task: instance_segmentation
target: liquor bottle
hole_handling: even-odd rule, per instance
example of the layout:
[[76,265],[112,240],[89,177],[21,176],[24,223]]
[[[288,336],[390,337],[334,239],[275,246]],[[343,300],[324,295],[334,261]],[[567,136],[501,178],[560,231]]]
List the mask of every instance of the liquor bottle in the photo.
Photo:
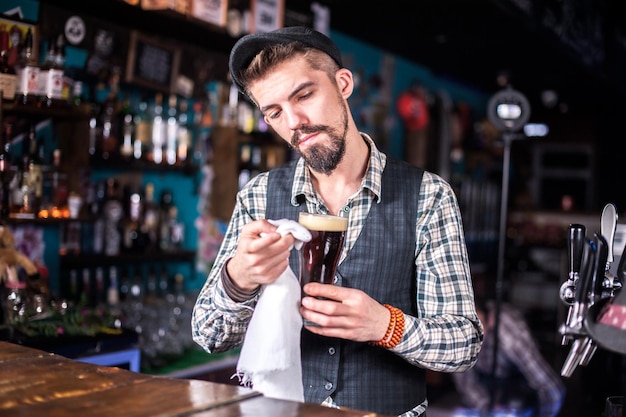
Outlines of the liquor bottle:
[[251,161],[251,144],[242,144],[240,147],[240,159],[239,168],[238,185],[238,189],[241,189],[250,181],[253,169]]
[[144,190],[144,209],[141,229],[146,238],[146,250],[153,250],[158,247],[159,229],[159,208],[154,199],[154,183],[146,183]]
[[82,226],[80,222],[76,221],[70,221],[62,225],[59,253],[60,255],[64,255],[71,254],[76,255],[80,254],[81,250],[81,240]]
[[163,161],[163,154],[166,134],[165,131],[165,124],[163,116],[163,99],[161,93],[157,93],[155,97],[155,101],[154,105],[152,123],[151,148],[151,155],[147,158],[156,164],[161,164]]
[[122,315],[120,295],[118,279],[118,274],[117,267],[111,265],[109,272],[109,285],[106,294],[107,306],[109,314],[115,318],[114,325],[117,329],[122,327]]
[[72,87],[71,102],[73,106],[78,107],[83,103],[83,82],[81,81],[76,80],[75,82],[74,80]]
[[11,183],[11,217],[18,218],[34,218],[34,214],[31,206],[31,202],[34,197],[34,192],[30,187],[29,174],[28,170],[29,162],[29,144],[30,138],[27,134],[22,141],[22,148],[17,169]]
[[[69,190],[67,174],[62,167],[62,157],[60,148],[53,151],[52,164],[51,169],[44,176],[44,187],[47,191],[49,200],[51,205],[50,209],[53,211],[63,211],[67,206],[67,202],[69,194]],[[52,216],[56,218],[61,216]]]
[[92,306],[93,296],[93,292],[91,284],[91,274],[89,268],[85,267],[82,271],[82,277],[79,300],[78,303],[79,306],[84,307]]
[[68,76],[68,72],[65,69],[66,56],[65,51],[65,38],[64,34],[58,34],[55,40],[55,52],[54,62],[56,67],[63,69],[63,73],[61,89],[61,99],[59,103],[65,106],[69,105],[70,101],[72,97],[72,90],[71,90],[73,82]]
[[106,297],[108,306],[110,311],[119,308],[120,298],[119,290],[118,273],[116,266],[111,266],[109,270],[109,285],[107,288],[107,293]]
[[129,301],[130,297],[130,283],[128,267],[121,270],[119,277],[119,295],[121,304],[125,304]]
[[104,275],[104,271],[103,267],[99,266],[95,268],[95,278],[94,305],[97,307],[102,308],[106,305],[106,301],[107,292],[105,288]]
[[129,97],[126,97],[122,104],[121,115],[122,127],[121,131],[122,135],[122,143],[119,152],[121,156],[124,160],[129,160],[133,159],[134,155],[135,128],[134,123],[134,117]]
[[40,67],[35,61],[33,51],[33,36],[31,28],[28,28],[25,38],[20,60],[16,66],[17,81],[16,88],[16,102],[23,104],[32,105],[36,104],[38,100],[38,95],[40,91],[39,83],[40,73]]
[[143,97],[139,104],[133,120],[135,137],[133,144],[133,155],[134,159],[139,160],[147,157],[151,154],[150,150],[152,130],[151,119],[148,110],[148,103]]
[[167,250],[179,250],[182,248],[184,240],[184,224],[179,220],[178,215],[178,206],[173,205],[169,208],[168,215],[167,225],[168,231],[168,237],[169,239],[166,245]]
[[43,142],[36,135],[35,125],[31,125],[28,136],[29,149],[28,164],[28,188],[32,191],[30,205],[32,208],[33,213],[38,214],[41,207],[43,183],[43,167],[44,163],[42,157],[44,150]]
[[73,303],[77,303],[79,300],[79,292],[78,275],[78,271],[75,269],[71,269],[69,273],[69,282],[67,285],[67,296],[71,301]]
[[12,102],[15,100],[15,96],[17,80],[16,70],[9,62],[8,56],[9,52],[9,33],[6,28],[5,24],[0,27],[0,95],[3,102]]
[[168,104],[168,112],[166,132],[166,150],[165,155],[167,164],[172,165],[176,164],[177,156],[177,144],[179,125],[177,114],[177,96],[174,94],[170,94]]
[[166,189],[167,190],[162,190],[159,203],[159,235],[158,239],[159,243],[159,249],[164,250],[169,250],[170,234],[169,222],[170,218],[170,209],[173,205],[173,196],[171,191]]
[[0,116],[0,126],[2,129],[0,136],[0,179],[1,183],[0,214],[0,219],[7,219],[10,214],[10,184],[13,174],[11,167],[11,161],[10,146],[12,135],[12,124],[3,122],[2,118]]
[[104,213],[104,204],[106,200],[106,181],[98,181],[95,185],[95,200],[91,207],[91,215],[94,220],[93,227],[93,252],[97,254],[102,254],[104,251],[104,238],[105,221],[103,213]]
[[146,305],[151,307],[156,308],[158,304],[159,295],[158,292],[158,282],[154,266],[150,266],[148,269],[148,277],[146,287],[144,300]]
[[170,282],[169,277],[168,270],[166,265],[162,265],[161,271],[159,275],[158,284],[158,289],[160,298],[165,299],[172,293],[170,289]]
[[177,153],[177,159],[179,163],[184,165],[187,161],[191,144],[191,131],[188,125],[188,103],[186,99],[181,99],[178,114],[178,133],[177,142],[178,146]]
[[122,247],[124,251],[133,252],[142,252],[145,248],[147,239],[142,228],[143,203],[141,194],[138,192],[132,192],[129,197],[127,214],[121,222],[122,234]]
[[107,196],[103,206],[104,228],[104,254],[108,256],[117,256],[120,252],[121,244],[120,221],[123,216],[123,207],[119,193],[119,183],[117,179],[113,178],[108,178],[106,184],[107,188],[106,195]]
[[118,100],[120,69],[119,67],[114,67],[109,79],[109,93],[101,105],[99,114],[97,120],[97,125],[96,130],[98,135],[96,140],[99,145],[99,151],[102,159],[107,160],[118,156],[119,138],[120,129],[119,124],[119,104]]
[[60,66],[57,57],[57,47],[56,38],[51,38],[48,43],[48,50],[44,61],[40,69],[39,77],[40,99],[40,104],[44,107],[50,107],[62,105],[64,101],[62,97],[63,92],[64,74],[64,68]]

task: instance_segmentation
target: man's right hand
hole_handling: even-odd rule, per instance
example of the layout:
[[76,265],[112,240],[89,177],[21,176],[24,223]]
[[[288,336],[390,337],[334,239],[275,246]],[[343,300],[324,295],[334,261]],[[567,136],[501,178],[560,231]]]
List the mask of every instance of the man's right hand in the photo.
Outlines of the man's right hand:
[[248,223],[242,228],[236,252],[226,265],[228,275],[236,286],[244,291],[252,291],[260,286],[274,282],[286,269],[289,265],[289,258],[290,250],[295,241],[294,237],[290,233],[283,236],[276,232],[277,227],[271,224],[266,220],[259,220]]

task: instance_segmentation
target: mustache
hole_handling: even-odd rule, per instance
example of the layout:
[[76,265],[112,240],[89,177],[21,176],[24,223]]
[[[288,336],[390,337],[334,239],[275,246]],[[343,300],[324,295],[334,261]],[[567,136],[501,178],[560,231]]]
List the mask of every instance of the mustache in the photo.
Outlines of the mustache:
[[296,130],[293,134],[291,140],[291,144],[293,147],[297,147],[299,135],[300,136],[303,134],[308,134],[313,133],[324,132],[328,133],[332,130],[328,126],[324,125],[306,125],[308,126],[303,126]]

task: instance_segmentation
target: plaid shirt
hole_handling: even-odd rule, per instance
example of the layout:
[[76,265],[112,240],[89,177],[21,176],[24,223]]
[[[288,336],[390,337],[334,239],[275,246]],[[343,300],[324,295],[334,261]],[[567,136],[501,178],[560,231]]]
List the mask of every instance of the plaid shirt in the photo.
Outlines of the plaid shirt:
[[[474,364],[482,342],[482,328],[475,311],[469,264],[458,203],[450,186],[439,176],[425,171],[419,193],[419,205],[416,222],[416,245],[415,252],[418,316],[405,316],[405,331],[402,341],[392,350],[415,366],[442,372],[454,372],[467,370]],[[209,352],[223,352],[241,345],[258,296],[244,303],[236,303],[226,295],[219,277],[223,266],[235,253],[240,229],[249,221],[265,218],[266,198],[268,175],[262,172],[249,182],[237,195],[236,205],[223,242],[211,272],[197,299],[192,318],[193,336],[195,341]],[[369,166],[360,188],[346,203],[343,210],[350,211],[349,223],[340,264],[358,238],[371,206],[384,198],[381,188],[381,177],[387,157],[377,149],[371,138],[363,134],[370,148]],[[292,192],[292,203],[297,204],[297,195],[305,195],[308,212],[328,213],[327,209],[315,191],[304,163],[301,159],[297,166]],[[405,413],[403,417],[418,416],[428,406],[426,401],[411,413]]]

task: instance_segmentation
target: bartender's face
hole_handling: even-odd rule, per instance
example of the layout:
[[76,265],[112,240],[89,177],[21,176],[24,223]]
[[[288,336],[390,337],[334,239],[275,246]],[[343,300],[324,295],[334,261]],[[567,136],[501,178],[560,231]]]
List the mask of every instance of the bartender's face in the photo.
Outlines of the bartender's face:
[[[302,57],[296,57],[278,65],[264,77],[251,84],[250,91],[264,115],[266,121],[276,132],[280,136],[301,155],[310,168],[318,172],[328,174],[332,172],[341,161],[345,153],[345,137],[348,125],[347,105],[336,83],[323,71],[311,69]],[[338,70],[336,78],[342,83],[341,71],[346,70]]]

